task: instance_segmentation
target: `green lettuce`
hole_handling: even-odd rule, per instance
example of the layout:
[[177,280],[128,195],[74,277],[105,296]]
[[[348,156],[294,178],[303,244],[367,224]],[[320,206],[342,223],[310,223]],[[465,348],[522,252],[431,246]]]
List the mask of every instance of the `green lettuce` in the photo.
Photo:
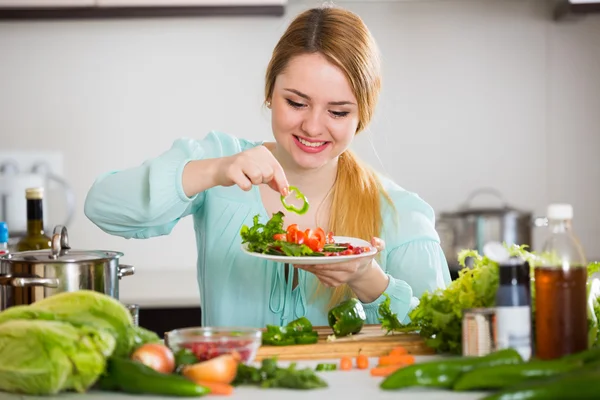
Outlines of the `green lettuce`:
[[84,392],[95,383],[106,367],[106,358],[112,354],[116,345],[116,340],[109,332],[89,327],[76,327],[66,322],[43,320],[23,320],[15,319],[0,324],[0,390],[8,392],[36,395],[56,394],[61,391],[70,390]]
[[75,326],[89,326],[109,332],[115,337],[116,341],[115,355],[122,356],[127,356],[141,343],[159,341],[158,337],[155,333],[133,325],[132,316],[125,306],[117,300],[99,292],[88,290],[81,290],[73,292],[65,292],[50,296],[29,305],[11,307],[0,313],[0,324],[5,321],[17,319],[30,319],[67,322]]

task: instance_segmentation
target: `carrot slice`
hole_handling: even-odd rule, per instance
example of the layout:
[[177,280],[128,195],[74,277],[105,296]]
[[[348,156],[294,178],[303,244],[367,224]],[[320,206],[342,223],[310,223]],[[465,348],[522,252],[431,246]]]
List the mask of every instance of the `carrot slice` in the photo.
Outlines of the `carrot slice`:
[[352,361],[350,357],[345,356],[341,358],[340,363],[340,370],[351,370],[352,368]]
[[233,394],[234,388],[232,385],[223,383],[212,382],[202,381],[198,381],[197,384],[206,388],[210,390],[210,394],[217,395],[229,395]]
[[415,360],[413,355],[408,354],[402,355],[385,355],[379,357],[378,366],[385,366],[399,364],[414,364]]
[[408,354],[408,352],[405,347],[400,346],[398,346],[396,347],[390,351],[389,355],[392,356],[398,356]]
[[393,364],[395,365],[378,366],[371,369],[370,372],[371,376],[378,377],[386,377],[390,375],[397,370],[405,366],[405,364]]

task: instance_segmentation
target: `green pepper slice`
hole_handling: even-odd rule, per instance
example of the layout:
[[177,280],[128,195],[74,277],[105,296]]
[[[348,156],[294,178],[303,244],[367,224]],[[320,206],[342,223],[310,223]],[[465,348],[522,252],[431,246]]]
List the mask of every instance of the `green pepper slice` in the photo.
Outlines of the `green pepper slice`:
[[333,363],[319,363],[316,367],[316,371],[332,371],[337,370],[337,365]]
[[295,344],[294,338],[292,336],[288,335],[286,327],[282,327],[274,325],[267,325],[267,330],[263,333],[262,338],[262,344],[267,345],[282,346]]
[[286,196],[281,195],[281,201],[283,205],[286,210],[291,211],[300,215],[304,214],[308,211],[309,207],[309,203],[306,197],[297,187],[293,186],[289,186],[290,193],[295,191],[295,197],[304,201],[302,208],[298,208],[292,205],[288,205],[286,202]]
[[361,303],[356,298],[352,298],[331,309],[328,314],[328,319],[329,325],[332,329],[336,337],[341,337],[359,333],[363,327],[366,320],[366,315]]
[[311,322],[305,317],[301,317],[291,322],[286,325],[287,331],[291,334],[301,333],[306,332],[312,332],[313,328]]
[[318,333],[316,332],[306,332],[308,333],[304,333],[299,336],[294,336],[295,344],[314,344],[318,342]]

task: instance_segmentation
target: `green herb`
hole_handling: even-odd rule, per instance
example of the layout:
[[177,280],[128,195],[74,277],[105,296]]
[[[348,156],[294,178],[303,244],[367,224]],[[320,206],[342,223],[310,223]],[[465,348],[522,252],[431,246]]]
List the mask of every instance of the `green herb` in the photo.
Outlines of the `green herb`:
[[305,196],[297,187],[293,186],[289,186],[290,193],[295,192],[296,193],[295,198],[303,200],[303,204],[301,208],[298,208],[292,205],[288,205],[286,202],[286,197],[282,195],[281,197],[281,201],[285,209],[296,213],[301,215],[306,213],[309,208],[309,202]]
[[292,363],[286,368],[279,367],[275,358],[269,358],[262,361],[260,369],[255,367],[243,364],[239,364],[236,377],[232,384],[235,386],[246,385],[251,385],[263,388],[277,388],[300,389],[308,390],[313,389],[324,388],[328,386],[326,382],[315,373],[311,368],[297,369],[296,363]]
[[265,224],[261,224],[259,221],[260,215],[256,214],[253,218],[253,227],[248,227],[247,225],[243,225],[240,232],[243,244],[248,243],[248,247],[249,251],[260,253],[266,253],[268,250],[270,245],[275,242],[274,235],[279,234],[284,234],[283,221],[284,214],[281,212],[273,214],[272,218]]

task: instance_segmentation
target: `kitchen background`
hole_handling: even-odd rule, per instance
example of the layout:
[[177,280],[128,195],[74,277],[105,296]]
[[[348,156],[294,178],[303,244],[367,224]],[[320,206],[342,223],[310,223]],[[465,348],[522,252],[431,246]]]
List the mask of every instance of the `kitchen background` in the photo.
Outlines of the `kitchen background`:
[[[402,186],[423,196],[439,213],[457,209],[473,190],[486,186],[496,188],[510,205],[542,216],[549,202],[570,202],[575,208],[575,227],[589,259],[600,259],[600,15],[552,20],[552,0],[474,0],[368,1],[335,2],[360,14],[368,24],[380,46],[383,58],[384,88],[374,123],[357,138],[354,149],[373,165],[388,174]],[[306,8],[321,3],[290,0],[282,17],[269,16],[0,22],[0,153],[45,151],[58,153],[60,173],[73,189],[77,208],[68,233],[75,248],[120,250],[126,253],[123,262],[136,266],[136,274],[121,280],[121,300],[148,308],[189,308],[195,314],[199,301],[195,271],[195,241],[191,218],[180,222],[170,236],[138,241],[108,236],[86,219],[83,213],[83,198],[95,178],[106,171],[134,166],[166,150],[180,136],[202,138],[212,128],[252,139],[270,139],[269,113],[262,107],[263,75],[273,47],[291,18]],[[48,194],[50,224],[60,223],[66,215],[61,192],[55,187]],[[481,196],[475,204],[499,205],[492,196]],[[542,243],[543,233],[535,231],[534,248]]]

